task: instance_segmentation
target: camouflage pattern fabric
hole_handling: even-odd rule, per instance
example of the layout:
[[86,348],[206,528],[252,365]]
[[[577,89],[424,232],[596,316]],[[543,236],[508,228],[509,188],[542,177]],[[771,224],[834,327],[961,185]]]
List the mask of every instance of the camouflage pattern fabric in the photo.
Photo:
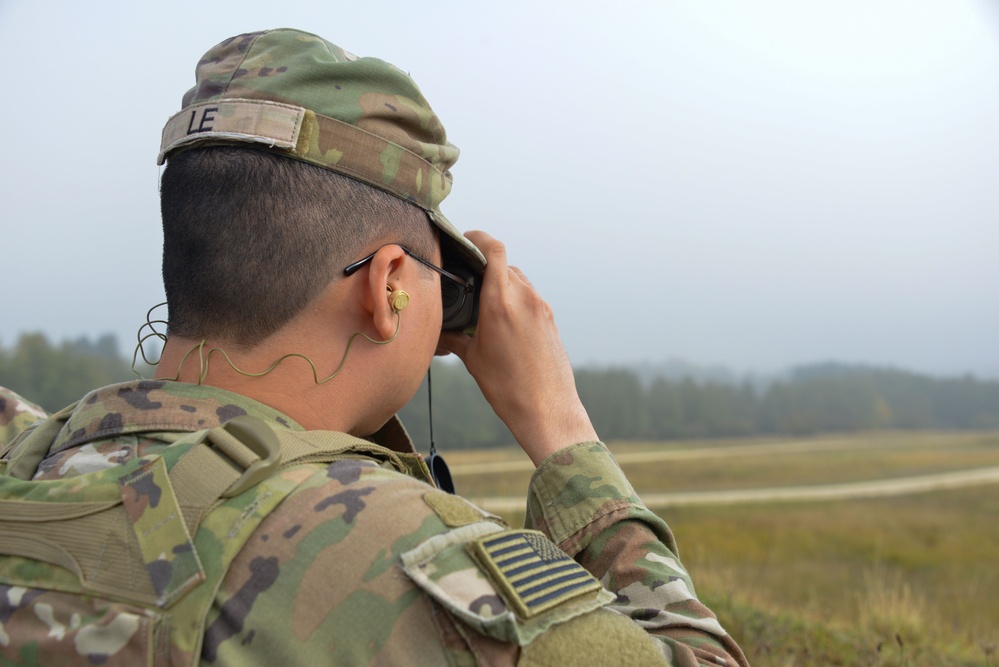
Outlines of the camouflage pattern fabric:
[[[562,451],[541,464],[531,481],[526,528],[541,532],[513,531],[498,518],[411,475],[405,475],[364,457],[291,468],[241,495],[241,507],[209,514],[197,533],[198,552],[208,569],[214,549],[224,549],[242,514],[261,510],[265,517],[247,536],[221,583],[205,622],[200,664],[254,665],[381,664],[434,665],[604,664],[745,665],[745,658],[708,609],[699,603],[666,524],[643,506],[604,445],[591,441]],[[35,478],[54,479],[122,465],[152,451],[165,451],[188,431],[216,425],[238,414],[251,414],[278,428],[301,430],[292,420],[250,399],[214,388],[149,381],[109,386],[84,397],[59,434]],[[24,627],[39,624],[38,609],[20,588],[0,585],[0,650]],[[50,630],[72,636],[73,614],[49,606]],[[380,435],[391,450],[413,451],[403,431],[393,424]],[[295,485],[275,509],[266,507],[272,483]],[[114,650],[118,643],[102,644],[104,664],[126,664]],[[144,628],[138,611],[124,609],[126,628]],[[70,641],[67,662],[84,654]],[[520,573],[534,567],[539,583]]]
[[0,448],[34,423],[48,416],[46,412],[39,406],[27,400],[6,388],[0,386]]
[[450,169],[458,158],[458,148],[448,141],[443,126],[412,78],[396,67],[377,58],[359,57],[315,35],[290,28],[244,34],[226,40],[207,51],[196,67],[196,85],[183,96],[182,109],[164,126],[158,163],[187,148],[219,144],[253,146],[327,168],[384,191],[422,208],[473,270],[482,273],[485,257],[441,214],[440,205],[453,186]]

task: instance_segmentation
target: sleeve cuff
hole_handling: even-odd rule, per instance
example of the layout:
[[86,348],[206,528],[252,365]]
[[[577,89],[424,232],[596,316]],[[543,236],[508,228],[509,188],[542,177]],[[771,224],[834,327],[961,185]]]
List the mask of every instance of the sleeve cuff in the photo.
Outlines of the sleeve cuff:
[[[605,445],[597,441],[589,441],[570,446],[550,456],[539,465],[530,482],[525,523],[528,527],[543,531],[557,544],[561,545],[587,526],[608,515],[621,512],[628,515],[633,508],[645,508]],[[578,540],[572,540],[577,550],[586,547]]]

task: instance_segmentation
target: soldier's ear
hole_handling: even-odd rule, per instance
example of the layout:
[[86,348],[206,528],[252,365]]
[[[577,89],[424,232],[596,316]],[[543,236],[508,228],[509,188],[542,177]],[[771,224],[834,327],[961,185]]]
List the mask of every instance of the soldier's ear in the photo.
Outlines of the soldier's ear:
[[390,300],[392,292],[402,290],[401,273],[406,254],[399,245],[385,245],[377,251],[369,265],[365,293],[365,309],[371,319],[374,328],[381,340],[387,340],[393,336],[397,329],[398,315]]

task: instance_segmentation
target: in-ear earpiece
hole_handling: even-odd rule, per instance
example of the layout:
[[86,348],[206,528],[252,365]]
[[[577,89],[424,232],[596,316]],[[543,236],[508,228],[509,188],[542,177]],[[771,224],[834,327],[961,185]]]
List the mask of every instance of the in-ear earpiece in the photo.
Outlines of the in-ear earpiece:
[[408,293],[403,290],[392,290],[390,288],[389,301],[390,305],[394,312],[398,313],[406,307],[411,299]]

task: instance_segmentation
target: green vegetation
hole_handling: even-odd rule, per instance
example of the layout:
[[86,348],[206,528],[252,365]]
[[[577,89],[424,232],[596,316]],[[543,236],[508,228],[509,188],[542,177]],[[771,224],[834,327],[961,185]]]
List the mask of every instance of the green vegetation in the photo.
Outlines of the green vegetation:
[[999,576],[999,538],[994,527],[999,506],[999,485],[897,498],[789,505],[768,505],[704,508],[678,508],[662,512],[673,528],[698,589],[750,655],[753,664],[866,665],[982,665],[993,656],[999,637]]
[[84,337],[54,345],[41,333],[22,334],[11,350],[0,347],[0,384],[20,394],[51,412],[77,401],[86,393],[97,387],[136,378],[130,369],[131,360],[127,361],[121,356],[114,335],[105,335],[93,342]]
[[[756,385],[645,377],[630,369],[576,369],[577,388],[598,431],[605,440],[660,440],[788,435],[898,429],[912,430],[943,429],[985,430],[999,428],[999,382],[978,380],[972,377],[939,379],[891,369],[827,364],[798,368],[779,381]],[[96,387],[133,378],[130,359],[121,358],[115,338],[106,335],[93,342],[84,338],[53,345],[42,333],[23,334],[12,348],[0,347],[0,383],[51,411],[59,409]],[[498,447],[514,443],[510,433],[494,413],[460,363],[435,361],[433,369],[434,386],[435,440],[443,446]],[[429,443],[426,382],[400,414],[417,443]]]
[[[575,369],[578,391],[598,432],[606,440],[660,440],[735,437],[781,434],[799,436],[821,433],[868,431],[878,429],[999,429],[999,382],[983,381],[971,377],[939,379],[891,369],[828,364],[799,368],[784,379],[759,388],[746,383],[740,385],[659,378],[643,382],[636,371],[625,369]],[[434,369],[435,437],[438,443],[474,447],[512,445],[512,437],[487,404],[462,366],[450,363],[436,363]],[[401,415],[418,442],[429,441],[426,413],[427,399],[424,386]]]
[[[669,507],[656,510],[669,522],[701,597],[716,611],[727,629],[738,639],[755,667],[794,665],[962,666],[999,664],[999,530],[999,484],[897,497],[815,502]],[[728,452],[732,442],[612,443],[611,447],[623,464],[639,493],[718,488],[759,488],[895,477],[999,464],[999,432],[985,433],[891,433],[809,440],[785,453],[750,454],[765,442],[749,441],[746,456]],[[530,471],[509,468],[525,458],[521,451],[511,450],[447,452],[459,492],[478,497],[524,494]],[[697,458],[648,458],[648,453],[698,453]],[[484,463],[505,465],[504,472],[487,473]],[[507,512],[507,521],[521,523],[523,512]]]

